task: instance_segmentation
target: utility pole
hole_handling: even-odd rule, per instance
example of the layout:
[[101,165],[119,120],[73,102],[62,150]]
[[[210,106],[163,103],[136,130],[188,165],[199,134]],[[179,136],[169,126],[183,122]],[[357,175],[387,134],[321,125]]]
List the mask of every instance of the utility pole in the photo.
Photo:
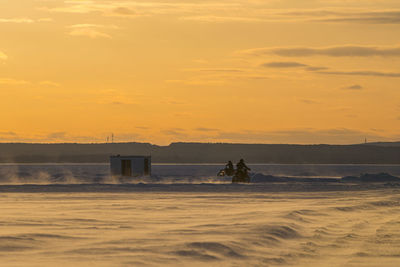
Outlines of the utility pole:
[[112,133],[111,139],[111,143],[114,143],[114,134]]

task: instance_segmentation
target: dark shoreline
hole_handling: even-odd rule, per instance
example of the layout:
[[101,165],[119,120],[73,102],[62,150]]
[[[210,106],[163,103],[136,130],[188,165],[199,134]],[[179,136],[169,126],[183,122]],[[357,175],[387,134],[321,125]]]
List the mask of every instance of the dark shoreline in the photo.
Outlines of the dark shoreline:
[[18,143],[0,143],[0,163],[108,163],[110,155],[152,155],[152,163],[219,163],[231,160],[236,161],[243,157],[248,163],[293,164],[400,164],[400,146],[398,142],[392,143],[378,143],[347,145],[327,145],[323,144],[317,145],[273,144],[240,144],[218,143],[173,143],[167,146],[160,146],[147,143],[119,143],[97,144],[40,144]]

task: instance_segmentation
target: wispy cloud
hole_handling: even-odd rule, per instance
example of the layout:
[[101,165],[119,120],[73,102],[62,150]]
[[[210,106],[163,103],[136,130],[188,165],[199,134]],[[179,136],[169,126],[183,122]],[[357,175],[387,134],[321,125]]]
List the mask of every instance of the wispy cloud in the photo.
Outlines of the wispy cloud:
[[51,22],[54,20],[51,18],[40,18],[36,21],[41,22]]
[[362,90],[363,88],[363,86],[356,84],[354,85],[343,87],[343,89],[348,90]]
[[206,15],[202,16],[192,16],[182,17],[179,19],[183,20],[187,20],[203,22],[215,23],[232,22],[260,22],[265,21],[265,19],[253,17],[249,17],[231,16],[217,16]]
[[400,46],[393,47],[373,46],[347,45],[343,46],[321,47],[320,48],[310,47],[272,47],[258,48],[243,50],[236,52],[239,54],[260,56],[273,54],[278,56],[287,57],[302,57],[319,56],[342,57],[369,57],[373,56],[388,57],[400,57]]
[[10,131],[0,131],[0,136],[15,137],[18,135],[14,132]]
[[299,99],[300,102],[307,104],[318,104],[321,103],[317,101],[312,99]]
[[47,139],[54,140],[54,139],[57,140],[61,140],[66,139],[67,133],[65,132],[52,132],[54,133],[50,133],[47,135]]
[[265,67],[274,68],[293,68],[304,67],[308,67],[308,65],[306,64],[301,63],[297,62],[269,62],[261,65],[261,66]]
[[56,87],[59,87],[60,85],[60,84],[55,82],[46,80],[47,81],[41,81],[40,84],[41,85]]
[[69,33],[72,36],[84,36],[92,38],[106,38],[111,39],[112,37],[108,34],[101,31],[98,29],[118,29],[118,27],[114,25],[110,25],[90,24],[76,24],[68,26],[71,30]]
[[35,19],[24,17],[18,17],[16,18],[0,18],[0,23],[9,23],[26,24],[30,24],[38,22],[50,22],[54,20],[51,18],[41,18]]
[[194,78],[184,79],[186,80],[181,79],[171,80],[165,80],[166,83],[173,83],[189,85],[220,85],[226,83],[226,80],[222,79],[213,79],[201,77],[192,77]]
[[87,28],[102,28],[115,29],[119,29],[119,27],[115,25],[107,25],[95,24],[91,24],[85,23],[87,24],[76,24],[68,26],[70,28],[76,29]]
[[[79,135],[72,133],[64,131],[46,132],[31,132],[27,134],[16,133],[11,131],[0,131],[0,140],[3,142],[13,142],[48,143],[71,142],[75,143],[78,142],[86,143],[101,142],[107,141],[105,137],[109,135],[109,133],[99,133],[95,136],[83,135]],[[114,140],[121,142],[144,141],[145,138],[139,134],[135,133],[129,133],[119,132],[114,134]],[[148,137],[148,133],[144,136]]]
[[390,77],[395,78],[400,77],[400,72],[396,73],[397,72],[388,72],[370,71],[366,70],[364,71],[322,71],[316,72],[314,73],[329,75],[338,75],[357,76],[364,76],[383,77]]
[[30,84],[30,82],[23,80],[19,80],[8,78],[0,78],[0,84],[11,85],[25,85]]
[[378,11],[360,12],[345,12],[333,14],[332,16],[321,17],[315,21],[325,22],[348,23],[354,23],[377,24],[400,24],[400,10],[376,10]]
[[229,68],[193,68],[189,69],[185,69],[185,70],[190,71],[207,72],[211,72],[210,73],[214,72],[219,73],[236,73],[243,72],[245,71],[241,69]]
[[400,23],[400,9],[376,9],[370,8],[340,7],[328,8],[323,9],[319,8],[288,11],[279,11],[268,12],[273,19],[280,21],[298,21],[316,23],[352,23],[375,24],[396,24]]
[[178,128],[171,128],[169,129],[165,129],[161,131],[162,134],[175,137],[184,138],[182,137],[187,137],[187,134],[184,129]]
[[288,10],[288,7],[296,6],[293,0],[284,4],[284,8],[279,9],[279,2],[287,2],[279,0],[269,1],[247,0],[221,1],[146,1],[135,0],[131,1],[117,0],[86,1],[70,0],[57,5],[47,6],[40,8],[51,12],[76,13],[84,14],[95,12],[107,16],[135,17],[142,16],[169,15],[176,15],[176,19],[215,23],[228,22],[252,22],[256,23],[273,22],[284,22],[291,23],[296,22],[319,23],[357,23],[380,24],[395,24],[400,23],[400,10],[396,9],[375,9],[371,6],[369,9],[343,6],[326,8],[325,2],[331,3],[335,1],[306,1],[312,2],[313,9],[306,9],[303,7],[299,9]]
[[170,105],[183,105],[187,103],[183,101],[181,101],[171,97],[167,97],[167,98],[161,101],[160,102],[160,103]]
[[92,38],[106,38],[110,39],[113,38],[109,35],[105,33],[89,28],[83,28],[79,29],[71,30],[69,34],[72,36],[84,36]]
[[0,18],[0,23],[29,23],[27,24],[31,23],[34,23],[35,21],[35,20],[28,18]]
[[219,129],[213,128],[211,128],[199,127],[195,129],[195,131],[204,132],[212,132],[219,131]]
[[214,3],[210,2],[200,3],[169,2],[127,1],[115,0],[113,1],[65,1],[64,5],[56,7],[43,7],[40,9],[52,12],[77,13],[84,13],[99,12],[103,15],[110,16],[135,16],[163,14],[176,14],[199,13],[209,13],[213,11],[222,11],[231,10],[236,7],[237,8],[243,6],[238,3]]
[[303,9],[288,11],[282,11],[273,12],[274,16],[283,20],[284,19],[301,20],[311,22],[325,22],[348,23],[357,23],[380,24],[396,24],[400,22],[400,9],[377,9],[369,8],[341,7],[337,7],[335,8],[325,8]]
[[135,10],[127,7],[122,7],[122,6],[120,7],[116,7],[112,9],[110,14],[112,15],[121,16],[125,16],[129,17],[141,15]]
[[290,61],[276,61],[274,62],[269,62],[261,64],[261,66],[267,68],[286,69],[293,69],[300,68],[310,72],[315,72],[329,69],[328,67],[320,66],[311,66],[307,64],[298,62]]
[[306,69],[306,70],[311,71],[318,71],[330,69],[328,67],[320,66],[308,66]]
[[[326,75],[334,75],[357,76],[362,76],[381,77],[396,78],[400,77],[400,72],[389,72],[369,70],[345,70],[347,71],[341,70],[328,70],[331,68],[325,67],[320,67],[310,66],[307,64],[292,61],[286,62],[282,61],[282,62],[276,61],[278,62],[271,62],[265,63],[261,65],[263,67],[281,69],[295,69],[299,68],[312,73]],[[364,88],[359,85],[351,85],[342,89],[353,90],[360,90]]]

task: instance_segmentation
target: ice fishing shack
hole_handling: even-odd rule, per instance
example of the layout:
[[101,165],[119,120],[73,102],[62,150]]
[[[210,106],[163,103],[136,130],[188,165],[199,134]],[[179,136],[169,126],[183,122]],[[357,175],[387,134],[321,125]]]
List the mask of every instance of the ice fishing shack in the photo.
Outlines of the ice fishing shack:
[[115,176],[136,177],[149,176],[151,175],[151,156],[125,156],[117,155],[110,157],[110,166],[111,176]]

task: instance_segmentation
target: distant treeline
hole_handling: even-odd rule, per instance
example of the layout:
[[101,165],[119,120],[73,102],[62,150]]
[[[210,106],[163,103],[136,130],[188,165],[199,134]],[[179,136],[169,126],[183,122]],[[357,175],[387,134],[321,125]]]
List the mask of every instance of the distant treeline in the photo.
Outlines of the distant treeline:
[[125,155],[151,155],[153,163],[221,163],[231,160],[236,161],[243,157],[249,163],[273,163],[302,164],[307,163],[322,164],[400,164],[400,148],[399,143],[381,143],[350,145],[295,145],[273,144],[237,144],[215,143],[173,143],[168,146],[159,146],[146,143],[123,143],[101,144],[40,144],[18,143],[0,143],[0,162],[7,163],[103,163],[109,161],[109,156],[118,154]]

